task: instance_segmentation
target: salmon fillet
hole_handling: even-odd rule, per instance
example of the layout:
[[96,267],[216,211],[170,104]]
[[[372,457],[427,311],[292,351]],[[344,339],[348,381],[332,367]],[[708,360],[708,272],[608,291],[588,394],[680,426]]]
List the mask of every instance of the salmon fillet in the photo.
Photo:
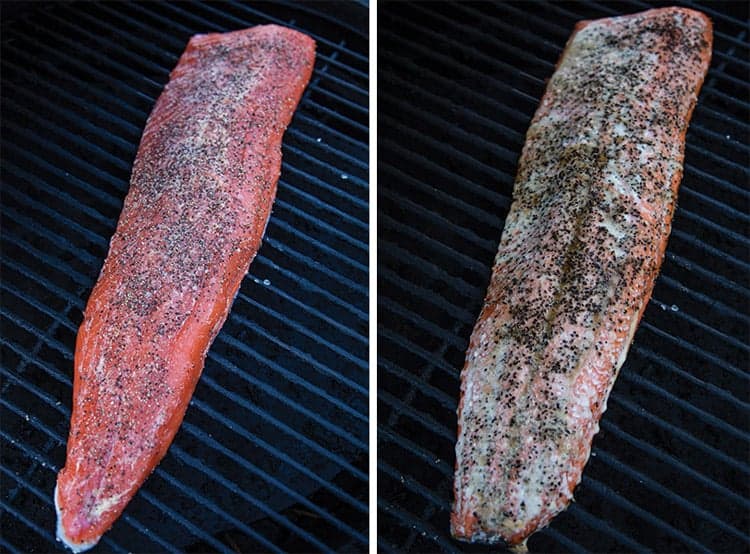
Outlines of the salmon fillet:
[[259,248],[271,210],[280,173],[282,137],[311,75],[315,54],[315,41],[301,33],[271,24],[234,32],[192,36],[148,120],[133,167],[129,191],[101,273],[88,301],[75,344],[73,402],[66,462],[59,474],[54,496],[58,519],[57,537],[76,553],[93,546],[114,521],[165,454],[178,429],[204,365],[207,350],[225,320],[241,282]]
[[566,508],[581,477],[607,399],[649,299],[663,259],[681,178],[686,130],[711,58],[712,24],[703,14],[684,8],[663,8],[621,17],[580,22],[569,40],[526,135],[508,215],[481,313],[473,331],[462,372],[451,531],[455,538],[473,542],[518,544]]

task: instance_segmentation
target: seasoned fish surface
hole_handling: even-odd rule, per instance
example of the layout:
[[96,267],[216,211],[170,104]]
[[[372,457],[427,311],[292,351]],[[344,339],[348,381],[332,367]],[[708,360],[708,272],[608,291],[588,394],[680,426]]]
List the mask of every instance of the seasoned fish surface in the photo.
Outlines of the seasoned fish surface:
[[648,301],[664,255],[682,173],[686,129],[711,57],[712,24],[702,13],[686,9],[664,8],[631,15],[579,23],[568,43],[528,130],[518,170],[513,197],[481,314],[473,330],[462,375],[451,530],[454,536],[465,541],[518,544],[568,506],[582,473],[609,394]]
[[206,352],[224,322],[242,280],[258,250],[270,214],[280,170],[282,136],[313,70],[315,44],[312,39],[296,31],[272,25],[221,34],[193,36],[148,120],[134,164],[129,191],[106,260],[88,302],[76,342],[73,405],[66,463],[58,476],[55,499],[58,515],[58,538],[76,552],[93,546],[111,525],[166,452],[179,427],[203,367]]

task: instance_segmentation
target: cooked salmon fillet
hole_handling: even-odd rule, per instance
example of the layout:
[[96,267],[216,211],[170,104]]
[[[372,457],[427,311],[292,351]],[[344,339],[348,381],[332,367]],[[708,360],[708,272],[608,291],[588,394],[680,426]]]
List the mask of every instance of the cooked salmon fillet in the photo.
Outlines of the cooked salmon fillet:
[[711,57],[712,23],[703,14],[688,9],[664,8],[626,16],[579,23],[567,44],[528,131],[515,182],[513,198],[481,313],[473,331],[462,372],[451,531],[455,538],[475,542],[519,544],[567,507],[581,478],[607,399],[652,291],[665,251],[682,173],[686,130]]
[[59,473],[54,497],[58,518],[58,539],[77,553],[94,545],[115,520],[164,455],[179,428],[204,364],[207,350],[225,320],[241,282],[259,248],[271,210],[280,171],[282,136],[312,73],[315,54],[315,41],[301,33],[271,24],[223,34],[198,35],[191,38],[147,122],[133,167],[129,191],[100,276],[91,294],[77,338],[72,412],[65,467]]

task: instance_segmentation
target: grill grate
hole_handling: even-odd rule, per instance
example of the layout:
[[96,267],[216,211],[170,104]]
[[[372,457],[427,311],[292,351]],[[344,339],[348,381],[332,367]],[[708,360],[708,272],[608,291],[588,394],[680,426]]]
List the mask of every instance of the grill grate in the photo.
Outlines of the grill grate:
[[[378,470],[379,547],[383,552],[490,551],[482,546],[459,545],[448,535],[459,376],[468,339],[480,307],[510,201],[517,160],[528,125],[575,21],[648,9],[645,2],[572,3],[454,3],[380,3],[379,10],[378,321],[379,325]],[[613,392],[574,504],[528,543],[532,552],[659,551],[738,552],[750,548],[749,513],[750,380],[747,371],[749,322],[745,307],[750,297],[748,156],[750,109],[748,102],[748,9],[745,3],[715,3],[700,6],[715,22],[714,59],[688,133],[685,174],[667,255],[651,301]]]
[[72,350],[83,307],[103,262],[128,184],[130,169],[146,118],[191,34],[224,31],[274,21],[312,34],[319,47],[314,75],[284,140],[282,178],[264,243],[211,351],[185,421],[165,459],[102,542],[101,551],[233,552],[238,551],[364,551],[367,544],[367,207],[368,97],[367,11],[364,5],[193,3],[128,3],[40,4],[5,8],[2,45],[3,247],[1,392],[2,488],[2,551],[45,552],[56,550],[52,496],[56,474],[64,460],[71,398]]

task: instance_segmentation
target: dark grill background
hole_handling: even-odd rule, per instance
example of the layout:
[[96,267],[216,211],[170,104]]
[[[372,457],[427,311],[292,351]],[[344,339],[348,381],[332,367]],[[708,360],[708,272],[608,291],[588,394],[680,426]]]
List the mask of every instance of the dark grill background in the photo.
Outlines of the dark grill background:
[[192,33],[231,30],[268,22],[284,23],[313,35],[319,47],[315,73],[284,140],[282,178],[266,237],[224,328],[214,344],[184,424],[165,459],[100,545],[99,551],[365,551],[367,542],[367,190],[368,115],[367,8],[360,4],[133,4],[109,3],[4,5],[2,33],[2,394],[0,398],[2,453],[2,552],[56,551],[52,497],[56,474],[64,461],[71,395],[72,352],[81,313],[105,257],[128,184],[131,165],[146,117]]
[[[455,412],[465,349],[482,301],[509,204],[517,162],[527,127],[563,47],[577,20],[639,11],[650,6],[644,2],[528,4],[379,4],[378,322],[379,326],[378,465],[379,548],[383,551],[488,551],[451,541],[448,530],[454,458]],[[705,5],[715,24],[715,48],[712,64],[687,136],[686,169],[665,263],[627,361],[616,384],[574,505],[528,542],[532,552],[581,551],[737,552],[749,550],[748,317],[748,128],[748,3]]]

